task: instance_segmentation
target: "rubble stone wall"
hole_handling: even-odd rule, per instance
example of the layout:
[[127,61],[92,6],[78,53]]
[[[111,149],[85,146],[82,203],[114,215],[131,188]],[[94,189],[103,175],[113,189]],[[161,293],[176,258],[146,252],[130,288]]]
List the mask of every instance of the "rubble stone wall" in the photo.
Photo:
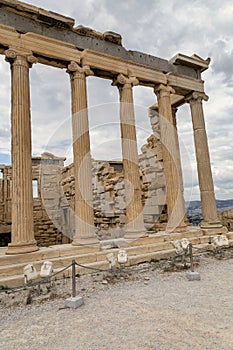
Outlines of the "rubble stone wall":
[[[93,207],[94,207],[96,231],[99,239],[103,239],[121,237],[124,233],[123,229],[126,222],[126,206],[124,190],[125,186],[124,181],[123,166],[122,162],[112,161],[102,161],[92,160],[92,167],[93,179],[92,183],[93,189]],[[144,219],[146,228],[154,231],[163,229],[167,220],[165,201],[165,182],[163,174],[162,152],[160,142],[153,134],[147,139],[147,143],[141,148],[142,153],[139,156],[142,190],[142,199]],[[67,222],[69,225],[69,232],[74,233],[74,197],[75,193],[74,182],[74,172],[72,164],[62,170],[62,185],[64,193],[61,206],[67,217],[64,221],[63,233],[67,228]]]
[[[75,199],[74,176],[73,164],[64,167],[64,158],[59,158],[49,153],[45,153],[40,157],[32,157],[32,172],[34,184],[37,188],[34,189],[34,204],[33,210],[34,220],[34,234],[39,246],[46,246],[70,242],[74,234],[74,205]],[[122,162],[112,161],[102,161],[92,160],[92,165],[93,179],[92,183],[93,189],[93,201],[96,231],[99,239],[117,238],[123,236],[126,222],[126,207],[124,190],[125,186],[124,181],[123,166]],[[163,167],[161,146],[158,137],[153,134],[147,139],[147,143],[141,148],[141,153],[139,157],[142,191],[143,212],[146,229],[155,231],[163,229],[167,219],[165,201],[165,182],[163,174]],[[0,181],[0,189],[2,194],[0,204],[0,236],[2,237],[5,232],[8,236],[7,241],[5,237],[0,245],[6,245],[9,241],[11,218],[11,196],[10,192],[11,174],[11,166],[6,166],[2,168],[2,175]],[[151,118],[154,130],[158,127],[158,117],[152,113]],[[36,189],[39,192],[35,195]]]
[[[34,194],[33,203],[33,208],[34,228],[35,238],[39,246],[47,246],[55,244],[59,244],[67,242],[67,240],[61,232],[61,223],[60,200],[62,191],[60,186],[61,180],[61,172],[64,166],[64,159],[56,157],[45,152],[41,157],[32,157],[32,177],[33,181],[37,185],[38,195]],[[10,242],[11,222],[11,166],[1,166],[2,175],[0,182],[0,193],[2,194],[0,202],[0,245],[2,246],[6,245]]]
[[0,168],[1,175],[0,182],[0,220],[0,246],[8,244],[10,242],[11,222],[11,188],[11,166],[5,165],[1,165]]
[[57,244],[65,243],[64,237],[61,230],[62,224],[62,218],[60,206],[60,200],[62,192],[60,182],[61,184],[61,172],[64,166],[64,162],[65,158],[59,158],[45,152],[42,157],[32,158],[33,177],[38,183],[38,197],[34,197],[33,206],[34,226],[35,238],[37,241],[39,246],[47,246]]
[[231,210],[226,210],[218,213],[219,218],[222,225],[226,227],[229,231],[233,231],[233,209],[229,209]]

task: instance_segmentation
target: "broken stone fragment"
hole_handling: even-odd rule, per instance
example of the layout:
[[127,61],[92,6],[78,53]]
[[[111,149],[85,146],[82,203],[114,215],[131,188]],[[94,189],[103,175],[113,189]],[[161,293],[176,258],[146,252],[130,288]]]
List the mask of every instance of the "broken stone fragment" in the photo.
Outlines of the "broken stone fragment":
[[92,29],[91,28],[80,25],[78,25],[78,26],[74,28],[74,31],[79,34],[82,35],[103,40],[104,39],[103,34]]
[[120,34],[110,31],[107,31],[103,33],[104,40],[107,41],[111,42],[118,45],[122,45],[122,38]]

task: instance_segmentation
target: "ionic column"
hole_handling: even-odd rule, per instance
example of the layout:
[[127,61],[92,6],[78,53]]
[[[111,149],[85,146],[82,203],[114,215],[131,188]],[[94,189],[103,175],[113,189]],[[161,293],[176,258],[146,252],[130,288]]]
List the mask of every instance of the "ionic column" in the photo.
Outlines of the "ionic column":
[[185,229],[186,225],[184,220],[185,216],[185,206],[183,192],[183,185],[180,155],[178,137],[171,105],[170,94],[175,92],[171,87],[160,84],[155,90],[158,100],[159,114],[161,138],[163,158],[164,172],[166,183],[166,197],[168,217],[167,231],[171,232]]
[[29,70],[33,63],[36,63],[36,58],[30,54],[24,54],[10,49],[5,52],[7,61],[11,62],[11,116],[12,170],[12,216],[11,243],[8,245],[7,254],[15,254],[31,252],[38,250],[37,244],[34,238],[33,225],[33,206],[32,183],[31,141],[30,99]]
[[93,74],[88,66],[80,67],[76,62],[72,62],[68,67],[68,72],[70,76],[72,99],[72,120],[73,142],[74,171],[75,181],[75,233],[72,244],[75,245],[83,245],[99,243],[99,242],[95,233],[94,222],[93,200],[92,185],[91,157],[90,152],[90,145],[89,130],[87,101],[86,84],[86,76]]
[[141,199],[141,186],[140,177],[138,156],[136,136],[134,111],[133,98],[133,92],[132,87],[139,83],[135,77],[127,77],[121,74],[120,73],[112,85],[117,85],[120,95],[120,114],[121,128],[122,150],[123,166],[125,186],[126,208],[127,225],[125,238],[138,238],[146,235],[143,217],[143,209]]
[[179,108],[172,107],[173,127],[174,125],[175,130],[174,135],[175,136],[176,148],[179,156],[177,159],[177,167],[179,175],[180,187],[181,192],[182,194],[183,202],[182,206],[184,211],[184,221],[186,225],[190,225],[189,220],[188,220],[186,211],[185,206],[184,192],[183,175],[181,161],[181,157],[179,140],[177,128],[177,122],[176,113],[178,109]]
[[191,110],[192,120],[194,135],[195,146],[197,165],[199,184],[202,207],[203,221],[201,225],[202,228],[217,228],[222,227],[218,219],[217,214],[216,204],[214,192],[214,188],[211,169],[210,160],[207,137],[206,133],[202,101],[203,100],[208,101],[208,96],[203,93],[194,92],[187,98],[187,102],[189,102]]

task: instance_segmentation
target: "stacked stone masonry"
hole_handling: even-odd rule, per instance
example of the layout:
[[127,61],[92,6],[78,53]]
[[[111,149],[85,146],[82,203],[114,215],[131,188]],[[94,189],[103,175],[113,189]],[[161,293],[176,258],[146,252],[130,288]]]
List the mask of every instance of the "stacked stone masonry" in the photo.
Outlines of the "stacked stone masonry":
[[[39,246],[46,246],[70,242],[74,235],[74,220],[75,194],[74,171],[73,164],[64,167],[64,162],[65,158],[59,158],[49,153],[45,153],[40,157],[32,157],[32,178],[37,184],[37,191],[38,197],[34,192],[33,207],[33,217],[35,238]],[[94,216],[94,220],[97,234],[99,239],[118,238],[124,236],[124,229],[126,222],[126,213],[125,190],[122,162],[92,160],[92,183]],[[141,149],[142,153],[139,156],[141,187],[142,185],[142,200],[144,219],[147,230],[155,231],[163,228],[167,220],[165,201],[165,182],[163,174],[163,166],[160,141],[152,134],[147,140],[147,143]],[[2,197],[0,204],[0,234],[6,233],[9,235],[11,231],[11,197],[9,191],[7,196]],[[3,175],[8,177],[8,187],[11,182],[11,166],[2,166]],[[4,187],[3,179],[0,179],[1,193],[3,193]],[[7,240],[8,235],[3,245]]]
[[[35,238],[37,241],[39,246],[47,246],[53,244],[60,244],[66,242],[59,228],[61,218],[57,209],[59,207],[60,199],[60,189],[57,188],[60,181],[61,174],[61,170],[63,167],[64,159],[55,157],[45,152],[41,157],[36,157],[32,158],[32,178],[35,185],[35,191],[33,201],[33,218]],[[11,191],[12,183],[11,166],[5,166],[1,165],[0,167],[2,171],[3,177],[0,182],[0,188],[2,195],[0,203],[0,239],[1,245],[5,245],[10,239],[12,215],[11,207],[12,197]],[[7,190],[3,191],[5,187]]]
[[223,226],[227,227],[228,231],[233,231],[233,209],[228,209],[230,210],[225,210],[221,212],[218,213],[219,219]]

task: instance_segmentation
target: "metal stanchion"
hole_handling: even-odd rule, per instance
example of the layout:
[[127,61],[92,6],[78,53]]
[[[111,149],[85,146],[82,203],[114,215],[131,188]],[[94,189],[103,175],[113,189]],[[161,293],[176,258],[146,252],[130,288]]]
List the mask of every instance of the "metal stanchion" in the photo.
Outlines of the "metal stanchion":
[[76,274],[75,269],[76,265],[75,260],[72,260],[72,298],[75,298],[76,296]]
[[192,272],[194,272],[194,270],[193,257],[192,244],[191,242],[189,245],[190,260],[190,263],[191,267],[190,265],[191,271]]
[[72,260],[72,292],[71,297],[66,299],[65,302],[65,307],[68,308],[73,308],[75,309],[81,306],[84,302],[82,297],[76,295],[76,264],[75,260]]
[[187,272],[187,274],[186,275],[188,280],[191,281],[200,280],[200,276],[199,272],[195,272],[194,269],[193,254],[192,247],[192,243],[189,243],[188,247],[190,256],[190,265],[191,265],[190,267],[191,271]]

